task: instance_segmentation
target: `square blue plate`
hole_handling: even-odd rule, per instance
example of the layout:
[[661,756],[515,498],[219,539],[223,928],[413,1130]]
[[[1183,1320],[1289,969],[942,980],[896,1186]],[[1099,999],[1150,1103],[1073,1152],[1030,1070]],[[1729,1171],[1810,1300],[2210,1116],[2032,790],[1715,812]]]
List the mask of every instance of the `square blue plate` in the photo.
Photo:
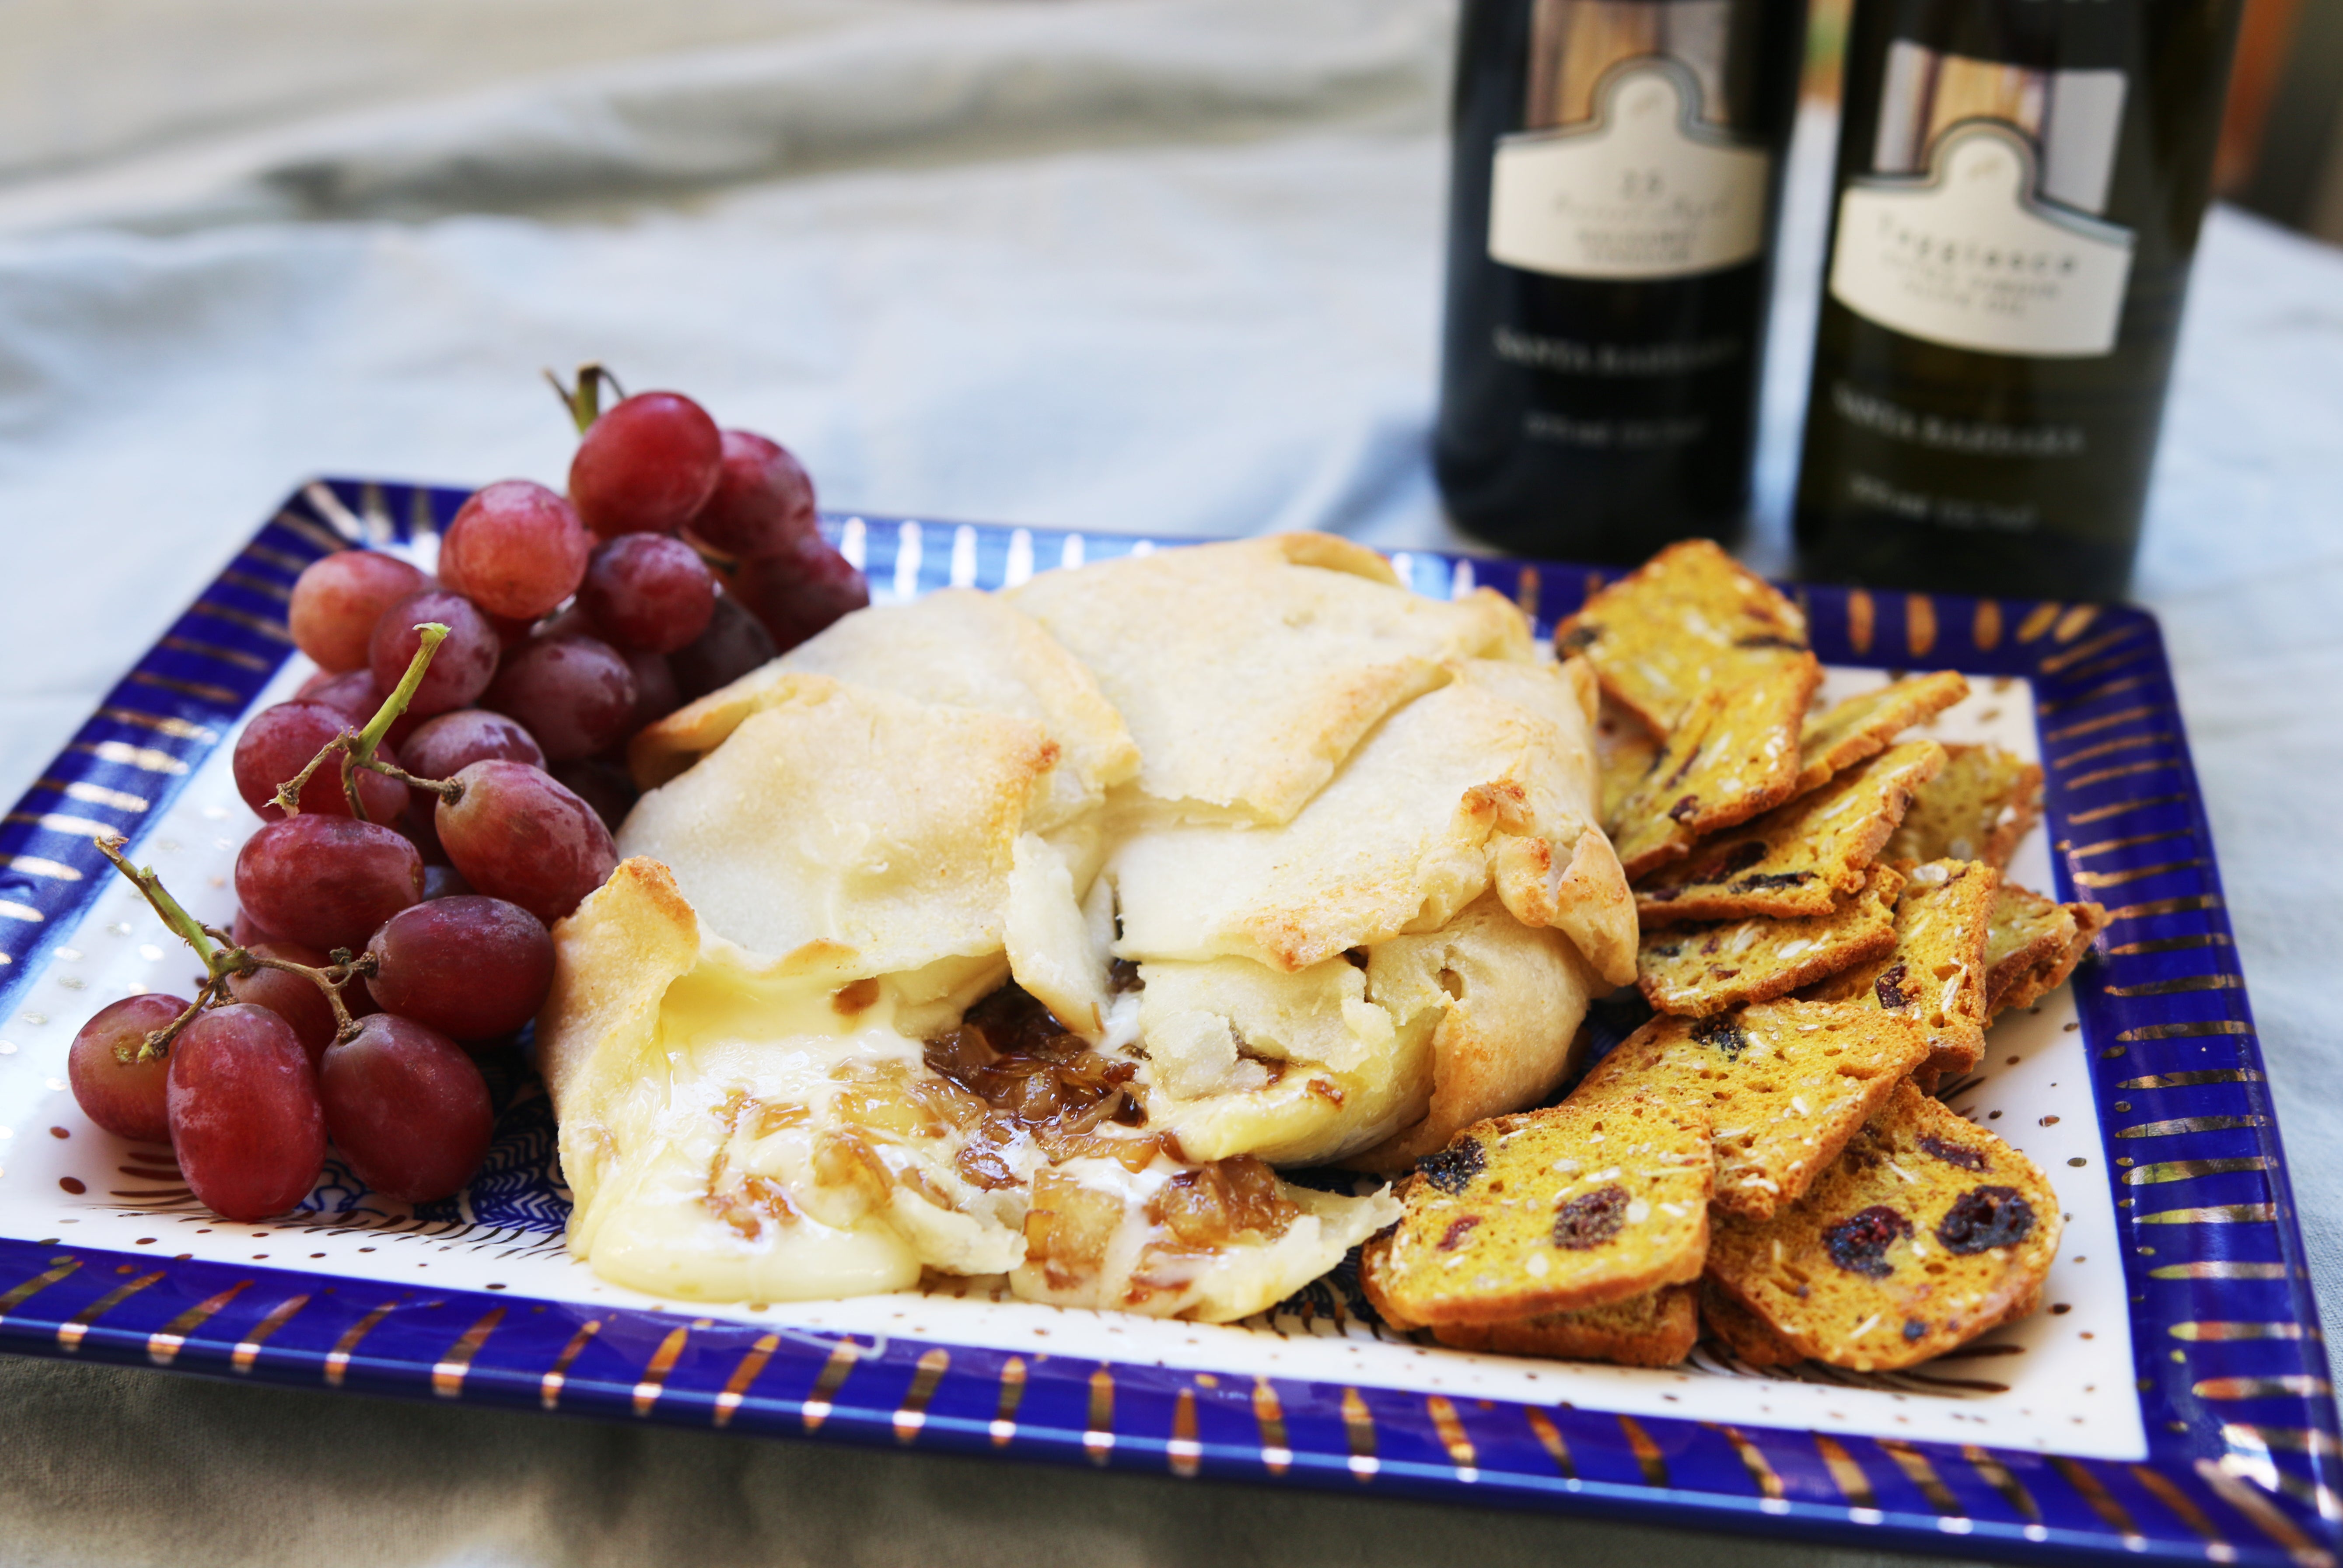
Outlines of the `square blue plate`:
[[[2137,609],[1802,587],[1818,655],[1835,666],[1949,668],[2032,681],[2058,895],[2108,904],[2112,924],[2074,984],[2116,1201],[2146,1457],[2115,1460],[1495,1401],[798,1329],[465,1290],[403,1291],[358,1276],[84,1248],[29,1232],[0,1237],[0,1348],[236,1377],[737,1430],[1594,1513],[1664,1523],[2030,1560],[2331,1563],[2338,1544],[2337,1414],[2277,1125],[2157,625]],[[154,823],[293,653],[283,618],[291,581],[310,560],[351,545],[397,545],[436,533],[463,492],[338,479],[304,486],[131,671],[0,826],[0,1012],[9,1019],[111,876],[87,835]],[[1111,536],[835,516],[824,528],[901,598],[949,583],[993,588],[1048,567],[1153,547]],[[520,1093],[506,1114],[491,1169],[460,1205],[409,1221],[427,1232],[558,1249],[564,1196],[543,1177],[551,1129],[543,1097]],[[1418,590],[1446,595],[1473,581],[1514,598],[1547,634],[1604,577],[1590,568],[1419,554],[1394,562]],[[114,1196],[186,1208],[163,1171],[123,1168],[136,1186]],[[0,1072],[38,1070],[0,1043]]]

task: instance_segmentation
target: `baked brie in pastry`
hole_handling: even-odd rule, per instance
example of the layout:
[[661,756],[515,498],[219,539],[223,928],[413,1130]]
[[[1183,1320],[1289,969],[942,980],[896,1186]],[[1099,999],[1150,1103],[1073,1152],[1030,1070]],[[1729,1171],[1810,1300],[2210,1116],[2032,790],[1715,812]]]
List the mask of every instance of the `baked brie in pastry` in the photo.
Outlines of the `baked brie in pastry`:
[[1634,905],[1597,819],[1591,685],[1583,668],[1540,662],[1520,612],[1485,590],[1448,604],[1408,593],[1373,551],[1306,534],[1175,549],[1045,575],[999,596],[958,589],[851,615],[793,652],[645,730],[630,758],[647,792],[618,834],[619,870],[555,931],[559,966],[538,1034],[575,1205],[571,1250],[610,1280],[669,1297],[772,1302],[905,1289],[928,1271],[1001,1276],[1021,1298],[1224,1322],[1265,1310],[1398,1215],[1388,1192],[1336,1196],[1282,1181],[1272,1164],[1401,1169],[1471,1121],[1538,1102],[1563,1079],[1589,997],[1634,977]]

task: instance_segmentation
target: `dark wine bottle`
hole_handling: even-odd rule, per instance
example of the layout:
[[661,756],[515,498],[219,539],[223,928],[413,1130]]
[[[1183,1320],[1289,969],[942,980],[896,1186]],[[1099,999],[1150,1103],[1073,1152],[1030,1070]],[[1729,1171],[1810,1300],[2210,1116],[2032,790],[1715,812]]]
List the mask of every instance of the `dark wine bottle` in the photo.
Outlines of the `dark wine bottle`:
[[2205,205],[2241,0],[1856,0],[1850,32],[1833,220],[1798,493],[1795,532],[1808,574],[1883,586],[2061,598],[2119,596],[2131,571],[2193,249]]
[[1804,37],[1804,0],[1464,0],[1456,82],[1443,377],[1434,467],[1452,517],[1465,530],[1512,549],[1604,561],[1638,560],[1668,541],[1699,534],[1730,543],[1742,528],[1748,501],[1765,309],[1783,158],[1794,116]]

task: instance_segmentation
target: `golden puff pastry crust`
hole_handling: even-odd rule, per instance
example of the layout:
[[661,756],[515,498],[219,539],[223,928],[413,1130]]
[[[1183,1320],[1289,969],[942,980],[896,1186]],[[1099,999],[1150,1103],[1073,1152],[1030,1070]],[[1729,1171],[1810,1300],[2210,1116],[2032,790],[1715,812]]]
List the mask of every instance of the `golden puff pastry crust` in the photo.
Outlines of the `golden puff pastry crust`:
[[[1559,671],[1528,667],[1497,679],[1488,661],[1463,661],[1445,668],[1446,682],[1401,708],[1371,733],[1338,773],[1290,822],[1242,830],[1172,817],[1138,823],[1108,855],[1123,922],[1117,955],[1131,959],[1243,957],[1291,972],[1408,933],[1435,930],[1493,887],[1517,918],[1558,924],[1564,910],[1587,917],[1595,945],[1622,980],[1633,978],[1633,902],[1593,819],[1594,782],[1575,757],[1586,749],[1583,718],[1571,734],[1554,714],[1517,700],[1523,684],[1541,680],[1577,711]],[[1581,908],[1567,885],[1589,830],[1586,857],[1594,865],[1593,904]]]
[[1022,718],[930,704],[817,675],[785,673],[763,687],[759,706],[698,764],[641,799],[618,834],[619,854],[660,860],[709,930],[749,950],[778,959],[814,942],[851,950],[843,962],[858,974],[876,976],[1001,950],[1014,841],[1060,754],[1041,726]]
[[1135,776],[1140,756],[1125,726],[1087,670],[1033,621],[996,595],[948,588],[907,605],[872,607],[848,616],[789,653],[650,726],[633,742],[629,764],[645,789],[663,783],[716,748],[747,715],[784,698],[792,675],[810,674],[931,703],[1024,719],[1041,727],[1061,752],[1050,797],[1039,804],[1031,826],[1042,831],[1098,805],[1108,789]]
[[1366,970],[1367,994],[1394,1017],[1413,1021],[1429,1014],[1435,1021],[1430,1043],[1432,1081],[1423,1118],[1348,1161],[1363,1169],[1399,1171],[1442,1148],[1465,1125],[1545,1101],[1568,1075],[1583,1053],[1580,1029],[1589,1003],[1605,986],[1560,931],[1523,926],[1493,896],[1470,906],[1440,931],[1400,938],[1370,950]]
[[1526,620],[1508,600],[1484,590],[1449,604],[1401,589],[1387,563],[1369,549],[1326,535],[1283,535],[1165,550],[1043,574],[1006,594],[1011,604],[1033,618],[1091,672],[1129,728],[1141,755],[1137,787],[1148,797],[1268,823],[1288,822],[1319,792],[1363,738],[1393,709],[1443,682],[1450,660],[1483,657],[1525,660],[1533,657]]

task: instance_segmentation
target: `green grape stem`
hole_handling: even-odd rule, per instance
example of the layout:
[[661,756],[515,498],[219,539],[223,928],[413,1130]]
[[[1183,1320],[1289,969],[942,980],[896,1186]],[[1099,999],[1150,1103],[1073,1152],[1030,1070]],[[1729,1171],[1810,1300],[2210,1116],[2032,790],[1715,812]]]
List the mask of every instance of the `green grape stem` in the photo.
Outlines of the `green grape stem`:
[[443,802],[452,805],[460,800],[465,793],[463,785],[457,779],[432,779],[416,776],[396,766],[370,758],[357,765],[411,787],[436,794]]
[[367,724],[359,732],[351,755],[362,764],[369,759],[394,722],[404,714],[426,674],[437,648],[450,633],[443,623],[427,622],[412,628],[419,634],[419,645],[402,678]]
[[601,385],[607,382],[611,391],[622,401],[626,395],[614,374],[598,362],[589,361],[578,366],[575,387],[566,385],[549,367],[542,372],[582,437],[599,416]]
[[206,929],[172,897],[152,868],[135,868],[120,851],[127,839],[118,835],[95,837],[93,841],[116,869],[135,885],[165,925],[190,945],[206,966],[206,984],[221,977],[220,955]]
[[126,840],[117,835],[93,839],[96,846],[120,873],[132,881],[165,925],[194,949],[207,970],[195,999],[171,1023],[149,1033],[133,1056],[116,1056],[126,1062],[152,1060],[166,1056],[173,1040],[203,1010],[219,1004],[230,980],[252,974],[261,969],[276,969],[308,978],[324,990],[337,1020],[337,1040],[347,1040],[358,1029],[339,991],[354,977],[374,975],[378,968],[371,954],[350,955],[346,950],[337,950],[330,966],[310,966],[255,953],[219,930],[196,921],[164,886],[153,869],[135,867],[119,852]]
[[258,955],[240,948],[234,950],[245,966],[238,972],[246,975],[261,969],[272,969],[309,978],[323,990],[337,1020],[336,1040],[344,1042],[356,1034],[358,1025],[341,997],[341,987],[358,975],[372,976],[378,968],[370,954],[348,959],[346,950],[337,950],[335,963],[320,968]]
[[215,997],[219,982],[207,980],[198,990],[196,998],[167,1025],[148,1033],[135,1052],[119,1044],[115,1049],[116,1060],[126,1065],[161,1059],[166,1056],[173,1040]]
[[391,726],[407,709],[448,628],[443,623],[418,623],[419,645],[402,678],[375,714],[355,736],[340,735],[330,741],[291,779],[281,783],[271,802],[287,818],[299,814],[298,799],[308,780],[329,758],[339,757],[342,786],[351,816],[357,821],[368,821],[357,789],[356,769],[363,768],[397,776],[405,781],[428,789],[438,788],[434,781],[417,779],[376,761],[373,754]]

